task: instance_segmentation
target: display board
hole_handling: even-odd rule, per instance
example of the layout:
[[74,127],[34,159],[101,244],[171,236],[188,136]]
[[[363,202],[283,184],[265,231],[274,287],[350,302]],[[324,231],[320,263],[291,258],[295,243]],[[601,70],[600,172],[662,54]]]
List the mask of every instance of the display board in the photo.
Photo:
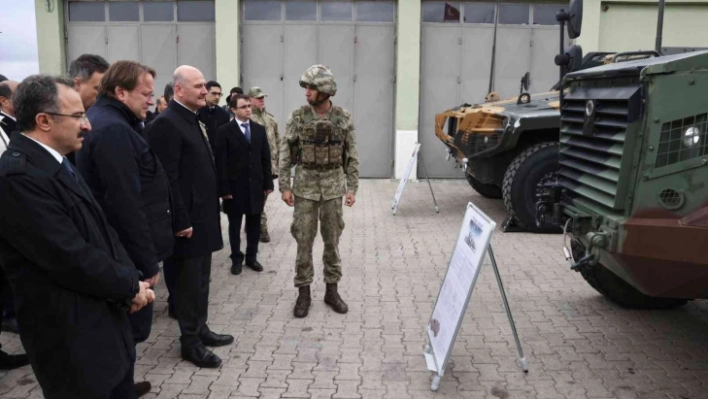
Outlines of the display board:
[[420,149],[420,143],[415,143],[412,155],[401,179],[393,200],[392,207],[393,214],[395,215],[402,195],[406,184],[417,159],[418,153]]
[[432,351],[426,357],[430,369],[442,375],[464,316],[469,301],[487,251],[492,234],[496,227],[496,223],[470,202],[468,203],[456,244],[431,317],[427,326],[427,333]]

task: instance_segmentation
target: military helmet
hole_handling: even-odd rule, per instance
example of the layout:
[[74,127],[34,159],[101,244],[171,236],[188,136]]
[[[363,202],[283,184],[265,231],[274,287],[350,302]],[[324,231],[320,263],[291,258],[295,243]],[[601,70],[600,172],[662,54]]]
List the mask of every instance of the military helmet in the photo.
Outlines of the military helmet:
[[318,64],[312,66],[305,71],[301,77],[299,83],[301,87],[305,88],[309,85],[310,86],[319,92],[333,96],[337,93],[337,85],[331,70],[326,66]]

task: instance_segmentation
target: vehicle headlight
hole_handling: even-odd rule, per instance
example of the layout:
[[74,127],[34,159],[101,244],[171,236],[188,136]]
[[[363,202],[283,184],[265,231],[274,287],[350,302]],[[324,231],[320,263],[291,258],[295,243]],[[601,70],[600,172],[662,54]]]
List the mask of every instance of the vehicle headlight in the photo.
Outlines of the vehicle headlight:
[[691,148],[698,144],[700,140],[700,131],[698,127],[693,126],[686,129],[683,136],[683,142],[685,146]]

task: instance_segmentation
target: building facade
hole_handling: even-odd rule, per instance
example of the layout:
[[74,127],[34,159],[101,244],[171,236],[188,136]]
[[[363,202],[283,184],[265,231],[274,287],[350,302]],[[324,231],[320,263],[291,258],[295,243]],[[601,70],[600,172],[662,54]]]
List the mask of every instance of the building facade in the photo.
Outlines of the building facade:
[[[297,82],[303,70],[319,62],[332,68],[340,88],[333,100],[354,114],[361,162],[361,177],[399,178],[408,162],[414,143],[419,142],[430,178],[463,178],[463,172],[445,159],[446,149],[433,134],[434,114],[459,104],[481,102],[490,91],[498,92],[502,98],[519,95],[521,77],[530,74],[530,92],[547,92],[559,77],[553,59],[559,50],[559,34],[555,14],[569,3],[564,0],[461,1],[415,0],[122,0],[35,0],[41,73],[64,73],[70,61],[83,53],[101,54],[110,62],[122,59],[138,60],[157,69],[156,92],[160,92],[178,65],[187,64],[199,68],[208,80],[216,78],[227,92],[232,86],[260,86],[268,94],[267,107],[283,128],[290,110],[304,103],[304,95]],[[657,7],[653,2],[585,0],[583,32],[577,42],[585,51],[654,49]],[[668,2],[664,26],[664,46],[703,46],[706,41],[699,22],[708,8],[708,2]]]

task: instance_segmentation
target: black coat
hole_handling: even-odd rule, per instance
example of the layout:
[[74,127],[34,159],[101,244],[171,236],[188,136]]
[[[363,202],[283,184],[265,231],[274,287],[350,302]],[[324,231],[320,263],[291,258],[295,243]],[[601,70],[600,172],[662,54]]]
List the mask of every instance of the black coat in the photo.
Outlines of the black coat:
[[220,220],[218,190],[215,167],[210,149],[198,123],[197,115],[175,101],[171,101],[166,109],[146,127],[145,135],[148,139],[150,146],[157,155],[165,169],[170,183],[173,201],[174,227],[175,233],[193,227],[193,234],[191,238],[177,238],[173,255],[180,257],[193,257],[207,255],[223,248]]
[[0,117],[3,117],[0,121],[0,125],[10,140],[18,128],[18,124],[10,117],[6,114],[0,110]]
[[134,263],[147,279],[160,272],[158,263],[172,254],[175,240],[172,224],[169,183],[161,163],[141,135],[141,122],[129,108],[114,98],[100,95],[97,101],[89,110],[87,114],[93,129],[85,135],[83,146],[76,154],[76,166],[106,214],[109,222],[115,229]]
[[216,144],[216,156],[220,196],[233,195],[233,200],[224,202],[225,211],[229,212],[229,207],[234,207],[239,213],[254,214],[263,212],[265,200],[264,190],[274,190],[272,175],[270,150],[265,129],[262,125],[250,121],[251,142],[247,141],[236,119],[218,129]]
[[0,260],[15,293],[15,304],[22,343],[28,355],[34,371],[47,399],[102,397],[123,378],[135,358],[135,347],[127,313],[129,303],[138,291],[139,272],[132,264],[116,233],[108,223],[101,209],[82,179],[77,183],[50,153],[29,138],[17,134],[0,160],[0,232]]
[[226,124],[230,121],[230,116],[224,109],[218,106],[211,108],[207,106],[200,109],[198,112],[200,119],[205,125],[207,130],[207,134],[213,151],[215,151],[215,144],[217,140],[217,132],[218,128]]

